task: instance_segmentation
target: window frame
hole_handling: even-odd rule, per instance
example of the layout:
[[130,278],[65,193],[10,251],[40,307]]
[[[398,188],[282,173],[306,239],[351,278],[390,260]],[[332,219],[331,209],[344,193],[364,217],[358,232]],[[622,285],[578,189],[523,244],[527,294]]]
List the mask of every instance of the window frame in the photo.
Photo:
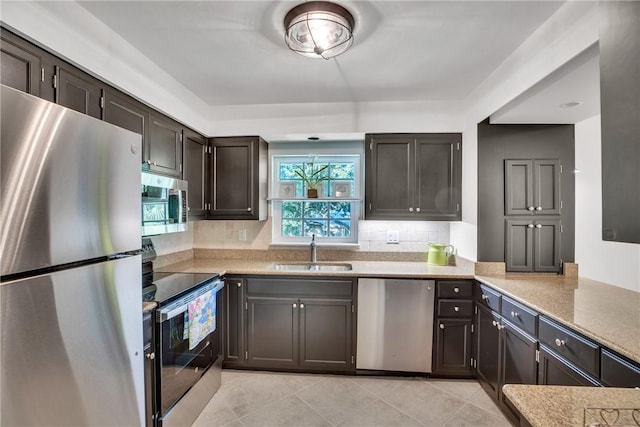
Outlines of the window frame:
[[[354,149],[338,153],[332,151],[318,154],[309,154],[309,147],[299,149],[289,149],[270,154],[270,200],[272,215],[272,245],[308,245],[312,236],[301,236],[291,237],[282,235],[282,203],[287,201],[328,203],[337,202],[346,202],[351,204],[350,227],[350,236],[346,238],[342,237],[332,237],[316,236],[317,244],[325,246],[351,246],[358,245],[358,223],[362,216],[362,198],[363,170],[362,165],[363,153]],[[337,163],[342,161],[353,162],[354,170],[352,196],[348,198],[321,197],[317,199],[302,197],[283,198],[279,196],[280,181],[279,172],[281,163],[304,163],[309,161],[312,156],[316,164]],[[285,180],[281,182],[289,182]]]

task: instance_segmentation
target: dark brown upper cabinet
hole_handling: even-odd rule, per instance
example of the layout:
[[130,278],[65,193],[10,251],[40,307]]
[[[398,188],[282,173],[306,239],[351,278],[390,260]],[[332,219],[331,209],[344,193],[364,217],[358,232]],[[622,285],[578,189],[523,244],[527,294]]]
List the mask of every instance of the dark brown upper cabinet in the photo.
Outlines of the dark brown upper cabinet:
[[58,104],[98,119],[102,119],[102,99],[104,84],[98,80],[79,70],[74,67],[56,65],[54,78],[55,102]]
[[[142,136],[142,147],[146,146],[149,132],[149,119],[150,109],[141,103],[130,97],[114,89],[108,88],[104,90],[104,99],[103,120],[107,122],[139,134]],[[140,152],[140,159],[142,162],[143,152]]]
[[640,243],[640,192],[638,188],[640,181],[640,43],[640,1],[601,1],[600,6],[600,36],[599,40],[600,60],[600,83],[602,150],[602,240]]
[[505,160],[505,215],[559,215],[561,210],[560,181],[561,167],[559,159],[535,160],[531,159],[511,160]]
[[460,196],[461,192],[461,133],[442,133],[440,134],[370,134],[366,135],[365,200],[365,218],[375,220],[461,220]]
[[206,138],[186,128],[183,132],[184,137],[183,148],[184,152],[183,156],[184,160],[183,177],[188,183],[188,192],[187,197],[188,199],[189,219],[202,219],[206,218],[208,206],[207,177],[209,147]]
[[209,212],[209,219],[236,219],[259,220],[266,219],[266,180],[267,151],[266,142],[258,136],[247,136],[245,137],[219,137],[210,139],[212,154],[211,178],[209,183],[211,187],[211,206]]
[[36,96],[40,96],[40,86],[44,71],[42,61],[42,53],[36,48],[29,43],[3,29],[0,33],[1,44],[0,45],[0,82],[5,85]]
[[513,272],[560,272],[562,268],[560,251],[561,227],[560,219],[546,219],[506,219],[506,243],[505,247],[506,255],[506,270]]
[[143,163],[147,163],[151,172],[158,173],[179,178],[182,176],[182,126],[178,123],[154,111],[151,110],[149,122],[149,136],[144,147]]

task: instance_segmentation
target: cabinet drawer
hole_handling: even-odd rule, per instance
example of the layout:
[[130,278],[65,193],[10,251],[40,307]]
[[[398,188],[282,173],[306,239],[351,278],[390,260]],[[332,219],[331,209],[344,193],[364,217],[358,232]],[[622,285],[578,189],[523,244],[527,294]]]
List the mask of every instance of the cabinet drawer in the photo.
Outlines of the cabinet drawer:
[[477,293],[476,298],[479,304],[483,305],[495,311],[500,312],[501,304],[501,294],[498,292],[485,285],[478,283],[477,289]]
[[538,314],[532,310],[520,304],[505,296],[503,296],[501,313],[504,318],[514,325],[533,336],[537,336],[537,320]]
[[601,375],[600,377],[604,385],[615,387],[640,387],[640,366],[635,365],[604,349],[602,349],[601,356]]
[[471,298],[473,293],[473,282],[469,281],[437,281],[437,298]]
[[473,314],[473,300],[438,299],[438,306],[437,315],[440,317],[471,317]]
[[573,332],[556,324],[544,317],[540,317],[539,322],[539,340],[560,355],[575,364],[581,369],[596,377],[599,377],[599,347],[595,344]]
[[278,295],[302,297],[351,297],[353,290],[353,280],[347,280],[320,279],[298,278],[278,278],[274,277],[268,278],[255,277],[247,279],[247,293],[254,295]]

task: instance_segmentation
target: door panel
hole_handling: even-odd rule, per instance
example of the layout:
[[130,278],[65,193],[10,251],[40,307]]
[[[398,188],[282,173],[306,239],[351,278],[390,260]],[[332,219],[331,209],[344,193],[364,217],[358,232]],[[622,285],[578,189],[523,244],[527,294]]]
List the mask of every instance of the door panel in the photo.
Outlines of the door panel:
[[504,321],[504,339],[502,367],[502,384],[528,384],[535,385],[537,382],[537,365],[536,358],[537,340],[523,333],[509,323]]
[[150,127],[148,143],[145,146],[146,160],[150,161],[149,170],[176,177],[181,177],[182,159],[182,129],[179,124],[170,120],[165,117],[157,115],[152,111],[150,114]]
[[457,199],[456,190],[455,162],[456,158],[456,142],[449,139],[438,140],[433,138],[424,140],[416,139],[416,183],[414,208],[419,209],[416,214],[433,216],[441,215],[445,217],[455,216]]
[[559,159],[551,159],[549,160],[536,160],[533,162],[534,174],[534,187],[535,189],[533,201],[533,206],[535,206],[536,214],[549,215],[556,215],[560,214],[560,163]]
[[541,272],[558,272],[561,270],[560,265],[560,219],[555,220],[535,220],[534,243],[535,252],[534,257],[534,271]]
[[506,219],[506,243],[505,247],[506,253],[506,267],[507,271],[515,271],[528,272],[533,270],[533,229],[533,219],[529,220],[519,220]]
[[0,82],[5,85],[36,96],[40,96],[40,76],[42,64],[41,58],[34,53],[14,43],[8,39],[8,34],[7,36],[3,30],[2,35],[2,42],[0,46],[1,57],[0,58]]
[[204,218],[206,217],[206,204],[207,200],[206,193],[207,160],[207,142],[205,138],[189,130],[184,130],[184,178],[188,183],[188,198],[189,216],[190,220]]
[[494,323],[500,323],[500,315],[478,305],[478,312],[476,317],[477,335],[476,339],[477,359],[477,374],[482,381],[486,384],[491,391],[495,399],[498,399],[500,373],[499,369],[500,363],[500,331]]
[[248,297],[248,365],[259,367],[284,367],[294,368],[298,365],[299,304],[297,298],[268,298]]
[[311,299],[300,299],[300,366],[312,369],[317,368],[324,369],[351,370],[353,365],[351,361],[352,349],[351,300]]
[[78,70],[71,70],[65,67],[55,66],[55,72],[57,81],[57,85],[55,93],[55,102],[58,104],[98,119],[102,118],[101,98],[102,94],[102,86],[100,82],[88,75],[82,73]]
[[505,160],[505,215],[531,215],[533,206],[533,181],[532,160]]
[[246,362],[245,358],[244,337],[245,324],[244,322],[245,306],[244,295],[245,283],[242,278],[236,278],[228,277],[226,280],[226,285],[224,289],[224,302],[225,306],[224,315],[225,315],[224,354],[225,364],[232,363],[244,364]]
[[578,386],[600,386],[598,382],[568,363],[562,360],[549,351],[544,346],[540,346],[540,360],[538,376],[538,384],[543,385]]
[[435,361],[434,372],[437,374],[470,375],[471,371],[470,361],[471,357],[471,329],[472,321],[469,319],[438,319],[436,326]]

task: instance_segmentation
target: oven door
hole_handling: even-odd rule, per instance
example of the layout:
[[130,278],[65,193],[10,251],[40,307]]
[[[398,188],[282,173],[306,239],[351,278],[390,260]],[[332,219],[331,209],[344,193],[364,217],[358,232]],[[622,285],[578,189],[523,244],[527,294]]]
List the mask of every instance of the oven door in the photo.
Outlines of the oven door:
[[[180,399],[200,378],[203,374],[213,363],[221,352],[221,328],[220,316],[216,316],[216,309],[222,303],[219,290],[224,286],[224,282],[217,280],[206,284],[202,285],[187,295],[157,310],[157,321],[158,325],[156,339],[157,357],[157,376],[158,382],[156,391],[159,411],[161,416],[167,413]],[[190,315],[194,318],[194,305],[198,305],[208,295],[213,299],[204,310],[214,317],[215,330],[211,332],[203,332],[193,328],[190,321]]]

